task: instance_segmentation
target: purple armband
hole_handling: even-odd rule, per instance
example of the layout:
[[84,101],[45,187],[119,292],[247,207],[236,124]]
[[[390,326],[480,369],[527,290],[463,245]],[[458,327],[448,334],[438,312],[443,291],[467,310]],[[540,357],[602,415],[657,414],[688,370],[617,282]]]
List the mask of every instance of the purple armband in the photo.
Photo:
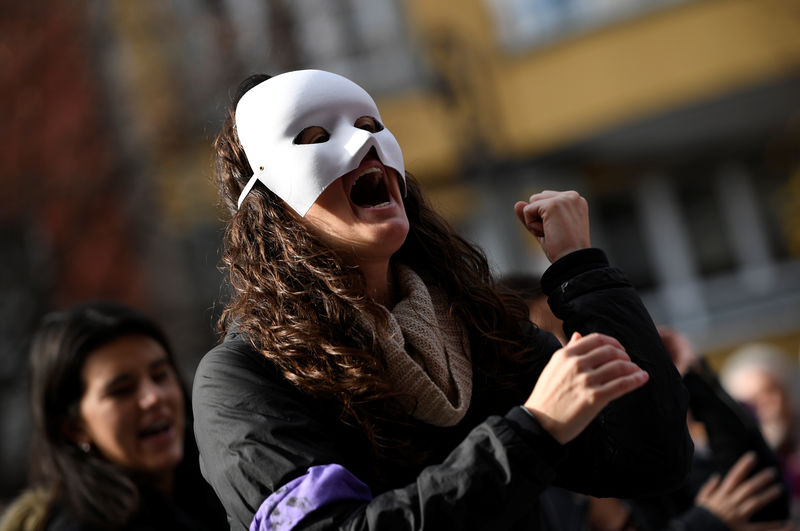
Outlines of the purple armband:
[[296,478],[283,486],[267,498],[258,509],[250,526],[250,531],[283,531],[290,530],[306,516],[315,510],[332,503],[347,501],[368,502],[373,498],[368,487],[342,466],[335,464],[310,467],[305,475]]

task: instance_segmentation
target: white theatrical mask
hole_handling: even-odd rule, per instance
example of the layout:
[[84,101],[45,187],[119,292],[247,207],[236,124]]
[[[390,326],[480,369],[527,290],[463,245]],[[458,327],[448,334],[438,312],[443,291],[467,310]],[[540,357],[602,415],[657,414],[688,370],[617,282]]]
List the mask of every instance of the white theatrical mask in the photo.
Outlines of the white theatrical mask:
[[[404,162],[400,146],[393,135],[385,127],[374,133],[355,127],[355,121],[364,116],[372,117],[382,124],[375,102],[367,92],[355,83],[339,75],[319,70],[300,70],[280,74],[257,85],[244,94],[237,106],[235,116],[237,133],[254,174],[243,190],[238,201],[239,207],[258,179],[303,217],[323,191],[335,180],[358,167],[369,150],[374,147],[381,162],[397,171],[405,182]],[[312,144],[296,144],[294,140],[302,130],[312,126],[322,127],[329,135],[328,141]]]

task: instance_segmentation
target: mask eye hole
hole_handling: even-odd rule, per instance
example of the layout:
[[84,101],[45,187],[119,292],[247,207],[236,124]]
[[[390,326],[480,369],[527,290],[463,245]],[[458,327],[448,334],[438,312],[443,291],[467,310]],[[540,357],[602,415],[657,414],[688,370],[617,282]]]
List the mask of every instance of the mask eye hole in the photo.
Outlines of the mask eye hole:
[[305,128],[294,138],[293,143],[296,144],[314,144],[327,142],[330,138],[330,134],[323,128],[319,126],[310,126]]
[[355,127],[358,128],[363,129],[372,133],[376,133],[383,130],[384,126],[376,119],[370,116],[363,116],[358,118],[354,124]]

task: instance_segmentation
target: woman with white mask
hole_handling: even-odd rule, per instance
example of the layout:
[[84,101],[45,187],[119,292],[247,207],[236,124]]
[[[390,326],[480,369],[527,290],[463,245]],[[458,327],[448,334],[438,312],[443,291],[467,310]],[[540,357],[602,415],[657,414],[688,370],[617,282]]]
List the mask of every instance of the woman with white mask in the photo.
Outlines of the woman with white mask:
[[417,181],[406,173],[400,146],[386,127],[372,98],[357,84],[330,72],[307,70],[246,79],[215,144],[220,195],[229,212],[223,261],[233,290],[220,322],[225,340],[204,357],[194,378],[193,407],[203,472],[226,507],[232,529],[536,529],[539,521],[538,494],[550,483],[600,496],[628,496],[659,492],[679,485],[687,472],[692,449],[685,422],[687,395],[648,315],[629,282],[590,244],[587,202],[575,192],[541,192],[513,206],[521,222],[538,239],[552,264],[541,280],[555,314],[563,320],[569,343],[562,347],[552,335],[530,324],[523,299],[494,285],[484,254],[457,234],[426,204]]

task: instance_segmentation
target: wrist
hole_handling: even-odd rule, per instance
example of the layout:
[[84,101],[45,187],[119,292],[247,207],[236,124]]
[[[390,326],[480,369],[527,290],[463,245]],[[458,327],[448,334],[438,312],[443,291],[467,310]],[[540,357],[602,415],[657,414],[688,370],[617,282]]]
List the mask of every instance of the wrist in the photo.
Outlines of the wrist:
[[556,262],[562,258],[574,252],[583,250],[591,248],[591,245],[587,243],[586,245],[581,244],[577,244],[572,246],[566,247],[560,249],[556,252],[551,255],[548,255],[551,264]]
[[546,432],[557,442],[562,445],[566,444],[569,440],[561,432],[559,424],[557,421],[534,406],[530,405],[527,403],[521,407],[526,413],[536,420],[541,427]]

